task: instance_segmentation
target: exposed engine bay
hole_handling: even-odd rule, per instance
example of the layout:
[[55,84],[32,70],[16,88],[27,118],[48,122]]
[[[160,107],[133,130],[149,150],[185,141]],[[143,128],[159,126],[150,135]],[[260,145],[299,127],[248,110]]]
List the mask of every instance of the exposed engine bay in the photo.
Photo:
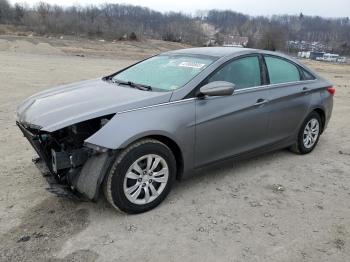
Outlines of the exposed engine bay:
[[[73,191],[77,191],[92,199],[96,196],[91,193],[84,192],[81,187],[85,187],[79,180],[80,174],[87,161],[96,161],[96,159],[101,159],[101,155],[106,156],[98,162],[102,165],[106,164],[105,160],[109,159],[108,149],[95,146],[84,142],[88,138],[95,133],[102,127],[112,118],[114,114],[106,116],[101,117],[78,123],[51,133],[41,130],[35,127],[27,126],[26,124],[17,122],[17,123],[24,135],[29,141],[38,154],[39,158],[35,159],[34,163],[41,165],[45,163],[46,171],[43,171],[43,167],[40,168],[44,175],[53,177],[58,184]],[[48,190],[50,191],[55,193],[55,190]],[[51,186],[53,182],[49,182]]]

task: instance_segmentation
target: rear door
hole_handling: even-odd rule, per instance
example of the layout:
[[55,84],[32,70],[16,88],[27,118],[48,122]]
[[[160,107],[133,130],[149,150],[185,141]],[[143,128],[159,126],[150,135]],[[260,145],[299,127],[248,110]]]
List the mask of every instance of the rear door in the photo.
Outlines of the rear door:
[[200,98],[196,99],[196,132],[195,155],[195,164],[197,167],[214,161],[222,159],[251,150],[266,144],[268,113],[265,105],[267,101],[269,91],[263,86],[264,80],[264,76],[261,72],[262,64],[262,59],[257,54],[248,56],[237,58],[227,63],[211,75],[203,84],[215,81],[227,81],[235,84],[235,90],[233,95],[229,96]]
[[292,139],[294,134],[298,131],[299,126],[306,116],[311,100],[309,81],[304,81],[304,75],[300,67],[289,60],[280,57],[269,55],[264,55],[270,85],[269,87],[270,91],[269,104],[270,115],[268,133],[268,138],[271,144],[285,140]]

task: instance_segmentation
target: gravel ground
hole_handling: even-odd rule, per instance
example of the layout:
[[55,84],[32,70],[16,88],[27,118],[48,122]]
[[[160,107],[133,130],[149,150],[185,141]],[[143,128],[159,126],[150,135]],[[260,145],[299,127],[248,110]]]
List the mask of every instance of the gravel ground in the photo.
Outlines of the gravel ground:
[[[350,66],[310,62],[305,62],[335,83],[336,91],[333,116],[315,151],[309,155],[301,156],[282,150],[237,163],[231,162],[203,170],[196,176],[177,183],[167,199],[153,211],[138,215],[128,215],[120,213],[111,208],[102,196],[97,203],[75,201],[57,198],[45,190],[46,183],[30,160],[34,153],[15,125],[14,113],[17,104],[27,96],[51,86],[101,76],[130,64],[132,60],[125,60],[129,53],[124,53],[121,60],[117,54],[111,59],[105,56],[100,57],[91,51],[79,50],[79,54],[66,52],[70,43],[64,43],[65,49],[49,43],[38,45],[39,40],[31,44],[23,43],[21,39],[11,40],[0,40],[0,121],[2,129],[0,136],[0,261],[129,261],[133,259],[145,261],[275,261],[349,261],[350,251]],[[160,50],[150,48],[148,52],[155,53]],[[166,50],[166,44],[162,43],[162,48]],[[22,48],[13,48],[14,44]]]

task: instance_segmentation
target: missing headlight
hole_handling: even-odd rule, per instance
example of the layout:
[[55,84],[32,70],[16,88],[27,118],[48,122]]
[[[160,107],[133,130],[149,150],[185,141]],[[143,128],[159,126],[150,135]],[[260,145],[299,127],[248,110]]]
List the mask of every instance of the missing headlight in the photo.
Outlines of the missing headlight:
[[97,152],[102,153],[106,152],[110,149],[104,147],[89,143],[85,142],[84,145],[85,146],[92,149]]

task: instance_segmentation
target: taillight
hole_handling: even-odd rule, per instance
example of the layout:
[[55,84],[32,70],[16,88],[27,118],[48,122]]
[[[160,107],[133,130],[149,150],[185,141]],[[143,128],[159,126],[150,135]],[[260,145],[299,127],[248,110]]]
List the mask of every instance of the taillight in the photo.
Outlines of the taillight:
[[334,95],[335,93],[335,88],[331,86],[332,87],[328,87],[327,90],[329,93],[329,94]]

